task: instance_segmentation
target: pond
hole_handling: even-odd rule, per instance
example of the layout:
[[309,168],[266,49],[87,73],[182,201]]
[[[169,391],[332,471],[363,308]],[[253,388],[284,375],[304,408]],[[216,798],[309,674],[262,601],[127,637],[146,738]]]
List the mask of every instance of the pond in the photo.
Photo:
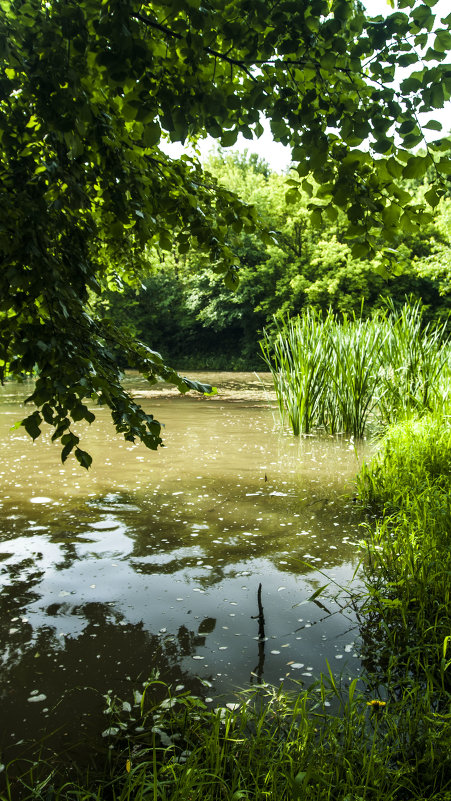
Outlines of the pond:
[[[370,446],[338,437],[315,436],[296,439],[280,430],[269,374],[193,374],[194,378],[218,385],[218,397],[181,396],[163,386],[148,392],[144,381],[130,374],[124,381],[164,425],[164,448],[155,453],[116,437],[107,410],[98,408],[96,422],[84,431],[81,445],[93,455],[93,466],[87,474],[72,457],[62,466],[58,449],[45,433],[33,445],[23,430],[10,428],[25,415],[21,402],[28,388],[9,383],[1,391],[1,462],[0,469],[2,524],[0,543],[1,597],[2,761],[42,739],[52,748],[52,731],[59,742],[87,741],[105,728],[103,693],[111,690],[127,701],[156,670],[165,681],[203,695],[209,703],[231,698],[234,689],[263,681],[293,687],[295,682],[311,683],[330,663],[334,672],[346,678],[359,675],[358,622],[349,598],[338,590],[352,580],[353,591],[359,592],[358,579],[353,576],[358,564],[359,518],[352,501],[354,476]],[[265,622],[265,642],[260,644],[257,594],[260,583]],[[328,585],[314,600],[308,600],[322,586]]]

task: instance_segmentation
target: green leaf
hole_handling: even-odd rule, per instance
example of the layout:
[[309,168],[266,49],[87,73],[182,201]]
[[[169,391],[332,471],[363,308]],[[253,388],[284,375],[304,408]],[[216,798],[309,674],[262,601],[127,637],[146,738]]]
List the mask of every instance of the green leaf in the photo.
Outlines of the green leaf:
[[434,108],[443,108],[444,104],[444,92],[442,84],[433,84],[431,92],[431,103]]
[[451,175],[451,159],[449,158],[443,158],[438,162],[437,167],[438,171],[444,175]]
[[411,15],[414,20],[419,27],[425,28],[429,31],[431,31],[434,20],[434,16],[428,6],[424,4],[415,7]]
[[368,247],[362,243],[356,242],[352,244],[351,249],[352,256],[356,259],[364,258],[368,256]]
[[451,33],[446,30],[442,29],[436,32],[436,36],[434,42],[434,49],[438,51],[444,52],[448,51],[451,47]]
[[[208,134],[214,138],[221,138],[223,131],[221,126],[218,122],[214,117],[209,117],[206,122],[205,127]],[[252,139],[252,133],[251,136]]]
[[92,458],[90,454],[79,448],[75,448],[75,456],[80,465],[88,470],[92,463]]
[[403,80],[400,85],[401,90],[403,94],[407,94],[414,93],[420,90],[423,86],[422,81],[422,77],[409,76],[411,77]]
[[223,131],[221,138],[221,146],[226,147],[232,146],[236,143],[238,135],[238,131],[236,130]]
[[423,141],[423,135],[421,131],[417,134],[410,134],[404,137],[403,144],[405,148],[410,149],[414,147]]
[[432,188],[425,193],[425,198],[431,207],[435,207],[439,204],[440,200],[440,197],[435,188]]
[[371,148],[376,152],[381,154],[385,154],[389,152],[393,147],[393,143],[390,139],[386,138],[382,138],[371,144]]
[[121,115],[125,121],[132,121],[136,118],[138,111],[137,107],[124,103],[121,108]]
[[283,140],[289,137],[290,133],[290,130],[285,122],[282,120],[273,119],[271,122],[271,129],[275,139],[279,141]]
[[292,187],[294,188],[289,189],[285,194],[285,202],[289,205],[295,204],[300,198],[300,194],[297,188]]
[[39,413],[35,412],[20,422],[25,429],[31,438],[32,437],[33,441],[38,438],[41,433],[40,425],[42,421],[42,419]]
[[408,53],[410,54],[401,55],[398,60],[398,64],[402,67],[406,67],[418,62],[419,56],[415,53]]
[[409,120],[405,120],[399,127],[398,130],[400,134],[407,134],[414,130],[418,128],[417,123],[417,121],[413,119],[407,119]]
[[394,203],[393,203],[383,209],[382,214],[382,218],[385,225],[391,227],[396,226],[399,220],[402,210],[400,206]]
[[328,584],[324,585],[319,588],[311,595],[307,598],[307,602],[311,602],[315,600],[318,596],[322,594],[325,589],[329,586],[329,582]]
[[403,165],[393,157],[392,157],[387,160],[386,164],[388,172],[395,178],[400,178],[402,174],[403,170]]
[[249,140],[253,140],[253,133],[251,128],[250,127],[246,125],[247,126],[241,126],[240,128],[240,132],[245,139]]
[[238,273],[236,268],[230,268],[227,272],[224,277],[224,283],[227,288],[232,291],[236,291],[239,285],[239,280]]
[[154,122],[152,123],[148,123],[145,125],[142,137],[142,140],[145,147],[153,147],[160,142],[161,134],[161,130],[160,126],[158,122]]
[[311,212],[310,217],[311,222],[314,227],[320,228],[323,226],[323,222],[321,210],[318,207]]
[[416,156],[412,156],[409,160],[404,168],[403,173],[403,178],[422,178],[426,173],[427,169],[430,164],[430,159],[426,157]]
[[338,216],[338,211],[336,207],[332,204],[327,205],[324,210],[327,217],[331,222],[335,222],[337,220]]
[[304,161],[305,157],[305,152],[304,148],[299,146],[295,146],[292,150],[292,160],[293,162],[298,161]]
[[427,123],[422,126],[423,128],[431,130],[440,131],[442,130],[442,125],[439,121],[435,120],[429,120]]
[[169,234],[169,232],[162,230],[159,234],[159,247],[166,251],[170,251],[173,249],[174,243]]
[[61,454],[61,460],[63,464],[66,461],[68,456],[79,441],[79,437],[75,435],[71,432],[69,432],[61,437],[61,442],[64,447],[63,448]]

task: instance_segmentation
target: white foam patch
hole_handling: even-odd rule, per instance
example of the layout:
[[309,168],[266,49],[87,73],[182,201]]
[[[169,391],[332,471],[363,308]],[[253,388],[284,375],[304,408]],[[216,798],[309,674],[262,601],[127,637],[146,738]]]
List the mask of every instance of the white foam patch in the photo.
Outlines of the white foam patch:
[[37,497],[30,498],[30,503],[41,504],[52,503],[53,499],[43,496],[35,496]]

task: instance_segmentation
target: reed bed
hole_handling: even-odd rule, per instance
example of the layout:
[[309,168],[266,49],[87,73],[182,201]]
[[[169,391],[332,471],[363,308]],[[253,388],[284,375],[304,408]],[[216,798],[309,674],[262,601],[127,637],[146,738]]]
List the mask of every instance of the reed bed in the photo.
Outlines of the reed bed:
[[434,327],[424,323],[423,309],[419,303],[406,304],[397,312],[393,306],[366,319],[344,317],[340,322],[331,312],[324,318],[315,310],[307,309],[295,319],[275,319],[273,327],[265,332],[260,345],[263,358],[273,377],[282,424],[288,424],[294,434],[308,433],[313,429],[321,428],[332,434],[342,433],[356,437],[363,436],[370,420],[378,429],[414,414],[439,408],[449,395],[451,378],[451,347],[446,323]]

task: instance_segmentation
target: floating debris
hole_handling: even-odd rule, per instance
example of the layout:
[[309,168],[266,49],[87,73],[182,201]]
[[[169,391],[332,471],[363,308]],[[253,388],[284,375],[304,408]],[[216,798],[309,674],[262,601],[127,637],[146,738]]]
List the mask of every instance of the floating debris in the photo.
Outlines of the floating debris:
[[38,693],[38,691],[33,691],[27,701],[31,703],[40,703],[46,700],[47,696],[43,693]]

